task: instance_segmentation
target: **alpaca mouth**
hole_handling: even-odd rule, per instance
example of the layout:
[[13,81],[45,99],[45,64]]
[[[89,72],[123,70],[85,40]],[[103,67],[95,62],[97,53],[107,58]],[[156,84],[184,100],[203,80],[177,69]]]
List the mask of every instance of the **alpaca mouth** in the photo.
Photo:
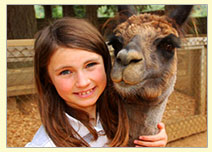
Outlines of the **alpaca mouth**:
[[122,80],[123,81],[121,81],[117,83],[114,83],[120,87],[126,88],[129,87],[133,87],[135,85],[128,83],[126,83],[126,82]]
[[130,94],[132,94],[132,88],[135,86],[127,84],[123,81],[120,82],[116,83],[114,83],[114,86],[117,92],[123,96],[125,97],[129,95]]
[[122,80],[123,81],[118,82],[114,82],[114,86],[117,91],[122,94],[132,94],[132,92],[136,93],[140,87],[141,88],[144,84],[143,80],[142,83],[140,80],[140,82],[136,84],[132,84],[126,83],[126,82]]
[[156,87],[157,88],[152,88],[147,85],[148,81],[146,80],[145,80],[136,85],[131,85],[127,84],[123,81],[122,81],[118,83],[114,83],[114,86],[116,90],[120,95],[126,99],[125,103],[126,102],[132,104],[132,103],[136,104],[140,104],[155,105],[160,103],[162,95],[162,90]]

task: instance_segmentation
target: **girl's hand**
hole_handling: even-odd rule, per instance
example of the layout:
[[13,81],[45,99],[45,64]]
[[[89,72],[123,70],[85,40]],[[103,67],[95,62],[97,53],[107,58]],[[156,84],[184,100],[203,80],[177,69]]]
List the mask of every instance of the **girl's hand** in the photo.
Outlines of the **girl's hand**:
[[139,140],[134,140],[135,147],[165,147],[167,143],[168,137],[165,130],[165,127],[164,122],[163,124],[162,122],[158,124],[159,133],[155,135],[145,136],[141,136],[140,135]]

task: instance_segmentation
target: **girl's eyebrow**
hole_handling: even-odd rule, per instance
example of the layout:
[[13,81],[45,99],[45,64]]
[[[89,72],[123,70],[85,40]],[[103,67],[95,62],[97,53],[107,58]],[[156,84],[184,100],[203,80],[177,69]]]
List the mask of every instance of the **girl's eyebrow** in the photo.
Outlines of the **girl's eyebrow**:
[[63,65],[65,66],[60,66],[56,68],[55,69],[54,71],[56,72],[62,70],[62,69],[66,69],[73,68],[73,66],[67,65]]
[[88,60],[83,63],[85,64],[90,62],[99,61],[100,59],[100,57],[93,57],[93,58]]
[[[55,69],[54,71],[56,72],[62,70],[60,69],[64,69],[75,68],[73,66],[69,65],[64,65],[60,66],[56,68]],[[89,63],[90,62],[94,62],[99,61],[100,57],[93,57],[90,59],[86,60],[83,64],[83,65]]]

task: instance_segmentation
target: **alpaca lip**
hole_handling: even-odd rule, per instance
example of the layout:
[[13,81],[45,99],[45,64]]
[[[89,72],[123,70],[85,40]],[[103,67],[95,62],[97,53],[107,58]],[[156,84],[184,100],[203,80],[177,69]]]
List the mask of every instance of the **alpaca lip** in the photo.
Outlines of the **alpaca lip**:
[[117,90],[123,92],[129,92],[131,88],[134,88],[136,86],[134,85],[127,84],[123,81],[121,81],[117,83],[114,83],[114,85],[116,89]]
[[117,82],[119,83],[114,83],[114,85],[116,89],[118,92],[127,93],[131,92],[132,90],[136,91],[137,90],[147,82],[144,80],[140,81],[139,83],[132,85],[133,84],[128,84],[123,81]]
[[133,86],[129,84],[122,80],[123,81],[118,82],[117,84],[122,87],[128,87]]
[[97,87],[94,87],[85,91],[75,92],[74,94],[79,96],[82,97],[87,97],[91,95],[92,95],[96,88]]
[[143,81],[140,81],[135,84],[128,83],[123,80],[122,81],[115,83],[121,87],[127,87],[125,88],[130,87],[134,87],[142,82]]

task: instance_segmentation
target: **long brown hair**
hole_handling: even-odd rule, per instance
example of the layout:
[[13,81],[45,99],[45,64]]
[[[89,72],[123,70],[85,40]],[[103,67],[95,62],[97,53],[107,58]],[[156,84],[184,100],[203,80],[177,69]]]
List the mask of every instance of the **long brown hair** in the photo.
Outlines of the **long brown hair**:
[[66,116],[65,113],[67,113],[81,121],[89,130],[93,134],[95,141],[98,137],[98,136],[95,130],[90,124],[88,114],[84,112],[67,106],[62,98],[58,94],[49,77],[47,67],[51,57],[58,47],[77,48],[95,52],[103,57],[104,65],[107,78],[107,85],[104,91],[97,101],[97,111],[100,115],[100,120],[107,136],[110,141],[108,146],[126,146],[128,139],[129,128],[126,114],[121,103],[117,103],[121,100],[117,100],[113,93],[112,86],[112,82],[110,78],[111,61],[108,49],[100,33],[89,23],[83,19],[69,18],[64,18],[55,21],[53,24],[48,26],[39,32],[36,36],[35,47],[34,45],[35,53],[34,61],[35,65],[35,78],[39,99],[38,103],[42,124],[43,124],[48,135],[58,147],[68,147],[89,146],[89,144],[73,129]]

